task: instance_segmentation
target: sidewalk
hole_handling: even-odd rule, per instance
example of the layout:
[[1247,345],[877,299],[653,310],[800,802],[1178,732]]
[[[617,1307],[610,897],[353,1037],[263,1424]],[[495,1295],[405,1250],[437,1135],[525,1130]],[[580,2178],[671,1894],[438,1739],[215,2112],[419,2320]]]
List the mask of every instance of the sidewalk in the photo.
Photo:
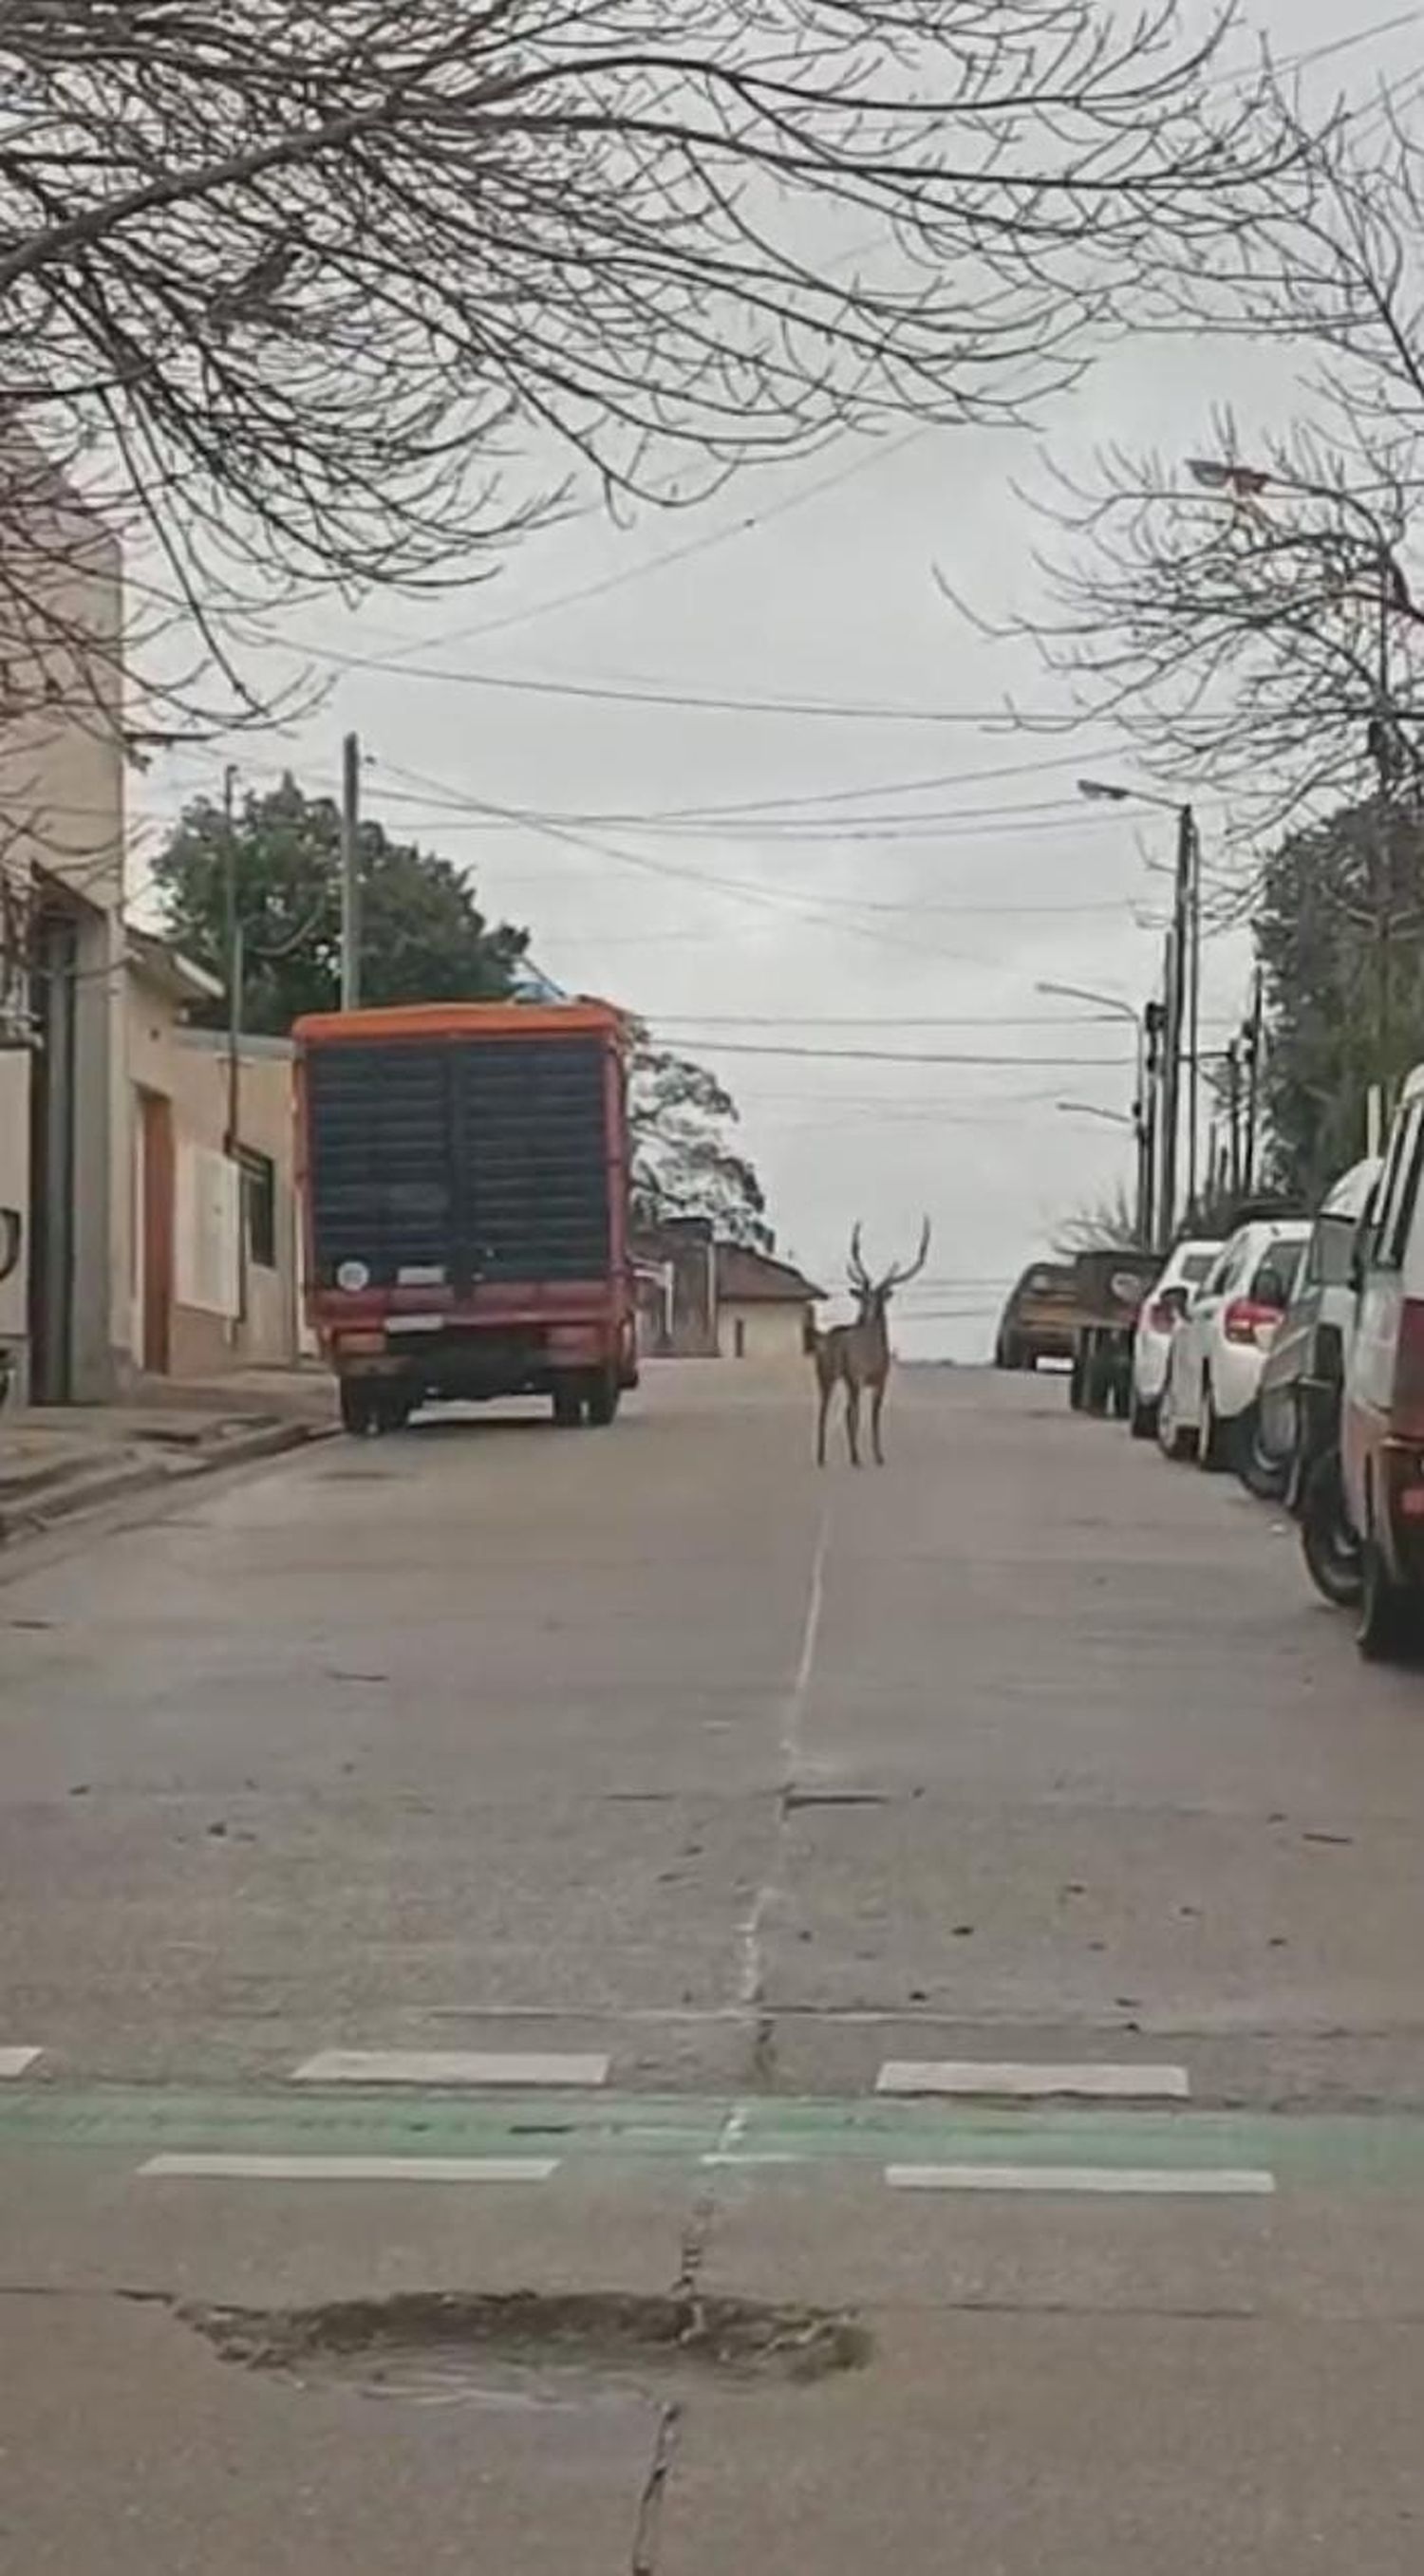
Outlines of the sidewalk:
[[331,1379],[326,1369],[315,1365],[286,1369],[241,1370],[213,1381],[142,1380],[125,1401],[108,1406],[40,1407],[0,1415],[0,1547],[63,1519],[158,1485],[284,1451],[331,1432],[337,1422]]

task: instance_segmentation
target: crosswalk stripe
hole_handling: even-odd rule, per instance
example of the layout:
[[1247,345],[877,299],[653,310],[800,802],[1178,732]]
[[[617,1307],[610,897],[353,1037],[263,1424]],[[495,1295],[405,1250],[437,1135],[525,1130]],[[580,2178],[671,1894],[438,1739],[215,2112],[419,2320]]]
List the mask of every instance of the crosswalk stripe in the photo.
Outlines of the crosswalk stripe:
[[1067,2098],[1136,2100],[1188,2098],[1190,2090],[1188,2072],[1180,2066],[1092,2062],[1060,2064],[950,2060],[932,2061],[890,2061],[883,2062],[876,2082],[876,2093],[903,2096],[943,2095],[1029,2099]]
[[367,2155],[282,2155],[167,2152],[155,2155],[137,2169],[145,2178],[183,2178],[239,2181],[417,2183],[543,2183],[558,2170],[558,2159],[453,2157],[410,2157]]
[[296,2069],[292,2080],[299,2083],[456,2087],[594,2088],[606,2083],[610,2057],[593,2053],[372,2051],[333,2049],[318,2053]]
[[914,2164],[887,2166],[884,2178],[892,2188],[913,2191],[978,2192],[1150,2196],[1267,2196],[1275,2192],[1275,2175],[1263,2169],[1195,2168],[1149,2168],[1035,2165],[946,2165]]

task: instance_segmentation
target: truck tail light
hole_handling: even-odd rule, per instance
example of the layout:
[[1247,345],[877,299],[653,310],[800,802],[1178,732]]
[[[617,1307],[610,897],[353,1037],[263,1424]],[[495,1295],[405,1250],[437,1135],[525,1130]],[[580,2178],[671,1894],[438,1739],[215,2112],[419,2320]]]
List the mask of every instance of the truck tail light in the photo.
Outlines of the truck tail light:
[[1394,1434],[1424,1441],[1424,1301],[1406,1298],[1401,1305],[1395,1355],[1389,1427]]
[[386,1338],[382,1331],[357,1331],[349,1330],[335,1335],[337,1349],[345,1356],[383,1356],[386,1349]]
[[1282,1309],[1251,1298],[1237,1298],[1229,1303],[1223,1316],[1223,1332],[1227,1341],[1239,1347],[1263,1341],[1280,1325]]

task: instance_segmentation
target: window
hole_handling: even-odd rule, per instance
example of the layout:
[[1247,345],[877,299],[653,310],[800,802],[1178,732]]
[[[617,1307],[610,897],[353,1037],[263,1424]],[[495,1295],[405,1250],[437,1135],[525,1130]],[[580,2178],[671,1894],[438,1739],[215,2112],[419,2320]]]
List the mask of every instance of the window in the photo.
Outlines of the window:
[[1380,1195],[1379,1212],[1372,1249],[1375,1266],[1388,1270],[1401,1269],[1418,1195],[1424,1151],[1424,1109],[1417,1101],[1401,1116]]
[[247,1258],[254,1267],[276,1269],[276,1178],[274,1162],[268,1156],[249,1148],[239,1146],[238,1153],[241,1182],[242,1223]]
[[1288,1303],[1293,1295],[1306,1246],[1298,1239],[1282,1238],[1268,1244],[1258,1264],[1253,1285],[1258,1293],[1261,1279],[1269,1273],[1278,1282]]

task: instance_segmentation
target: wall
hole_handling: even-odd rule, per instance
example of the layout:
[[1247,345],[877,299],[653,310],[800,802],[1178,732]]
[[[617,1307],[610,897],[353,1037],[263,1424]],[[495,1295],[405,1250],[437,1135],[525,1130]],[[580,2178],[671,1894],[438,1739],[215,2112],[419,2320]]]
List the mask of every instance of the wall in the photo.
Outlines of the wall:
[[723,1300],[718,1309],[718,1346],[722,1358],[737,1357],[737,1324],[742,1326],[744,1347],[742,1355],[749,1363],[808,1366],[804,1345],[806,1307],[789,1302]]
[[[245,1264],[245,1312],[237,1319],[216,1272],[233,1268],[221,1253],[229,1218],[217,1202],[228,1113],[228,1069],[224,1037],[178,1025],[172,1002],[138,972],[129,977],[128,1066],[131,1085],[171,1100],[177,1172],[174,1300],[169,1365],[173,1376],[213,1376],[238,1365],[286,1365],[297,1355],[297,1216],[294,1183],[291,1050],[282,1040],[244,1040],[238,1079],[240,1143],[270,1160],[275,1170],[275,1265]],[[143,1269],[141,1238],[136,1234],[130,1291],[132,1344],[142,1348]],[[131,1206],[141,1208],[142,1178],[136,1154],[130,1192]],[[190,1232],[194,1208],[204,1212],[201,1243]]]
[[[8,944],[30,963],[36,907],[41,901],[73,918],[77,942],[73,1055],[74,1125],[71,1201],[73,1286],[68,1351],[71,1392],[76,1401],[102,1400],[122,1382],[132,1361],[129,1339],[130,1208],[121,917],[125,827],[125,761],[122,695],[123,584],[121,547],[99,520],[71,494],[28,440],[12,431],[0,443],[0,650],[7,686],[7,714],[0,740],[0,857],[21,908],[21,928]],[[0,1290],[0,1331],[19,1341],[27,1334],[28,1246],[35,1232],[27,1163],[33,1054],[4,1052],[0,1063],[0,1201],[24,1181],[27,1251],[21,1272]]]

